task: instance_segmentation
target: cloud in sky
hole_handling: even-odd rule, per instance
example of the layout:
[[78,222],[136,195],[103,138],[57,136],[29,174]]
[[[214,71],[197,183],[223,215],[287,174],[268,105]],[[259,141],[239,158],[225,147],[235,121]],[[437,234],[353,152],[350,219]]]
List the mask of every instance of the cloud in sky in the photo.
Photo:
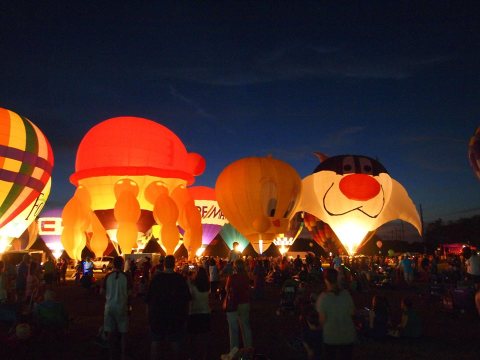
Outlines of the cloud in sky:
[[[294,80],[308,78],[337,78],[402,80],[414,76],[416,72],[427,67],[451,61],[454,57],[435,54],[431,55],[413,55],[407,56],[396,53],[388,54],[381,54],[376,57],[357,49],[337,48],[325,48],[310,45],[275,49],[263,54],[252,56],[248,56],[241,61],[225,61],[222,65],[215,62],[199,64],[177,64],[173,66],[160,66],[153,69],[154,74],[160,78],[176,79],[213,85],[228,86],[239,86],[287,80]],[[212,53],[212,58],[218,58]]]
[[337,151],[337,149],[345,148],[348,145],[353,143],[356,135],[364,131],[366,127],[362,126],[349,126],[329,134],[325,136],[319,144],[321,144],[322,148],[333,151]]
[[170,93],[173,97],[178,99],[185,103],[195,110],[195,112],[203,118],[212,119],[216,118],[197,104],[196,102],[180,93],[176,88],[170,85],[169,87],[169,91]]

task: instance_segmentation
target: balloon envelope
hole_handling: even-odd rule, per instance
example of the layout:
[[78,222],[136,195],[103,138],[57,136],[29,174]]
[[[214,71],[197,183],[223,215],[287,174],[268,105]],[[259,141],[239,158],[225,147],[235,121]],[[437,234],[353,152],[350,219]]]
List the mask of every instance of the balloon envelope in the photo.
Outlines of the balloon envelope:
[[326,253],[334,253],[345,254],[346,252],[342,244],[329,225],[323,221],[319,219],[313,215],[308,213],[304,213],[304,221],[305,225],[312,237],[318,245],[320,245]]
[[47,247],[51,250],[54,255],[58,253],[61,255],[64,249],[64,248],[61,242],[61,237],[63,229],[62,222],[62,209],[58,208],[59,209],[52,209],[44,211],[38,219],[37,221],[38,223],[39,235],[44,241]]
[[295,215],[293,211],[299,199],[301,191],[301,180],[295,169],[285,162],[269,157],[251,157],[238,160],[228,165],[221,173],[217,179],[215,189],[218,203],[229,222],[251,242],[256,251],[260,253],[265,250],[276,236],[287,231],[290,219]]
[[303,188],[301,200],[297,211],[301,210],[309,213],[328,224],[338,237],[350,255],[355,254],[357,250],[373,233],[378,227],[392,220],[400,219],[410,223],[421,233],[421,224],[420,217],[412,201],[403,186],[389,176],[385,168],[376,160],[362,155],[342,155],[329,158],[322,158],[314,173],[302,180]]
[[[89,209],[95,212],[105,228],[114,238],[118,228],[123,229],[122,241],[133,234],[133,223],[137,224],[139,232],[150,227],[154,217],[145,215],[157,206],[158,215],[166,215],[161,211],[162,205],[161,198],[171,202],[170,194],[177,188],[193,183],[196,176],[200,175],[205,170],[205,160],[198,154],[188,153],[184,145],[177,135],[163,125],[147,119],[135,117],[118,117],[103,121],[89,130],[82,140],[77,151],[75,173],[71,175],[70,180],[75,186],[82,186],[87,190],[91,200]],[[169,218],[168,233],[173,235],[176,218]],[[109,213],[105,218],[101,212],[109,212],[115,209],[113,222]],[[177,234],[172,240],[179,239]],[[123,249],[125,253],[131,249]],[[124,193],[129,192],[128,198]]]
[[202,237],[202,245],[208,245],[215,237],[219,233],[221,229],[228,221],[223,214],[216,200],[215,189],[203,186],[194,186],[187,189],[194,200],[195,204],[199,211],[202,219],[201,221],[203,230]]
[[228,223],[224,225],[220,232],[221,237],[223,238],[228,247],[232,250],[233,248],[233,243],[236,242],[240,245],[239,246],[238,250],[241,252],[248,246],[249,242],[242,234],[229,223]]
[[47,139],[40,129],[29,120],[7,109],[0,108],[0,238],[4,239],[8,238],[19,237],[34,220],[42,208],[50,191],[51,177],[54,161],[52,149]]

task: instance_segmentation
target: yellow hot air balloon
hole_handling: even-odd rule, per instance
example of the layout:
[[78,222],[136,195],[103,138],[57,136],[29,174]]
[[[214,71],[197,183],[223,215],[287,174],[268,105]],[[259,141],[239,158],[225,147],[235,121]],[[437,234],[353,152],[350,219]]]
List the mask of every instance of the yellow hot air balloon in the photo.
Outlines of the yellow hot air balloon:
[[221,173],[216,182],[215,190],[218,203],[224,215],[235,228],[250,241],[257,252],[261,253],[265,251],[278,234],[287,232],[290,220],[294,215],[293,211],[299,199],[301,192],[301,180],[295,169],[285,162],[271,157],[248,157],[236,161],[227,166]]
[[51,177],[54,161],[52,149],[47,139],[40,129],[29,120],[7,109],[0,108],[0,244],[0,253],[7,249],[12,238],[19,237],[34,220],[43,206],[50,191]]

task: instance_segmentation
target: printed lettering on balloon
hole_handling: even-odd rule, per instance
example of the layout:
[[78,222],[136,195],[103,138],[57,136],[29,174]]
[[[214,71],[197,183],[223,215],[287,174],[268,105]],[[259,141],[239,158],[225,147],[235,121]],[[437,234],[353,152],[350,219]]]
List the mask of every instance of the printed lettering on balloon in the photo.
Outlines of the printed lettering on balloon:
[[222,226],[228,222],[220,208],[217,202],[213,200],[195,200],[195,204],[199,211],[202,217],[202,223],[207,224],[211,224],[222,225]]

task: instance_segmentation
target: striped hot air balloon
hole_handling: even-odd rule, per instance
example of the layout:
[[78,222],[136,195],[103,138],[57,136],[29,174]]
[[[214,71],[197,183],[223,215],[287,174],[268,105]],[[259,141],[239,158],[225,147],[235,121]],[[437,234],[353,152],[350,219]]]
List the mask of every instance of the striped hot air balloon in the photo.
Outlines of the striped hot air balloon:
[[[18,237],[36,217],[43,206],[46,194],[48,196],[52,169],[54,162],[53,152],[48,141],[39,128],[26,118],[4,108],[0,108],[0,237]],[[13,221],[18,218],[22,214],[21,226],[7,226]],[[31,207],[24,219],[23,214]]]

